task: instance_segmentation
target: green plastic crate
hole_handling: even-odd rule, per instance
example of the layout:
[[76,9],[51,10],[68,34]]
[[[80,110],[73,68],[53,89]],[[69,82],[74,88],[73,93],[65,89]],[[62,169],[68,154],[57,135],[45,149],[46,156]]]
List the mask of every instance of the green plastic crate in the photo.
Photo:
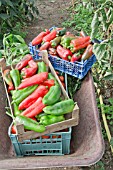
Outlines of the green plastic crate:
[[16,134],[11,134],[11,130],[12,124],[11,124],[8,131],[8,134],[10,138],[14,148],[16,155],[16,156],[20,157],[24,156],[41,155],[61,155],[68,154],[70,153],[70,149],[71,131],[72,131],[71,126],[66,132],[65,130],[60,132],[55,132],[44,136],[48,138],[38,137],[37,139],[33,139],[25,140],[22,142],[21,143],[19,142]]

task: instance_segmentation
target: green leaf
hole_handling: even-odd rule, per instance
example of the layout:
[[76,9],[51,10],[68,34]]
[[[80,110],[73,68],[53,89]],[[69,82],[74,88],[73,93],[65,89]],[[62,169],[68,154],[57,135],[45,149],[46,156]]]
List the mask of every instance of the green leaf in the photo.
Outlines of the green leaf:
[[103,79],[106,80],[113,80],[113,73],[107,72],[106,72]]
[[1,19],[5,20],[9,18],[9,15],[2,13],[1,12],[0,17]]
[[103,26],[103,31],[107,31],[108,27],[107,18],[106,13],[104,8],[100,11],[101,15],[101,19]]
[[29,11],[28,15],[31,21],[32,21],[34,17],[32,13],[30,12]]
[[102,43],[98,44],[95,43],[93,46],[93,51],[97,59],[98,60],[102,60],[102,57],[103,59],[106,55],[106,44]]
[[12,7],[13,8],[14,8],[13,3],[9,0],[5,0],[7,4],[8,5]]
[[113,39],[111,39],[109,43],[110,50],[111,52],[112,57],[113,55]]
[[109,19],[109,23],[110,25],[113,21],[113,8],[110,16]]
[[93,19],[91,23],[91,28],[92,30],[91,35],[91,39],[94,39],[96,34],[97,34],[98,30],[99,22],[99,15],[96,11],[93,18]]
[[113,137],[111,137],[110,144],[113,148]]
[[2,53],[0,51],[0,58],[2,58]]
[[19,41],[20,42],[25,44],[25,42],[23,38],[19,35],[14,35]]

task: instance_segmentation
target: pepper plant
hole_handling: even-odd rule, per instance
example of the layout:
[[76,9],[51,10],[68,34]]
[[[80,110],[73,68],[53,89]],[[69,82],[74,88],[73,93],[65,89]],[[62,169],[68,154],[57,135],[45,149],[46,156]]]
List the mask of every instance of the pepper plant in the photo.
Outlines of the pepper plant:
[[104,3],[95,11],[93,19],[91,25],[91,39],[93,40],[97,37],[97,33],[100,32],[101,32],[101,38],[100,43],[94,43],[93,47],[93,51],[96,56],[96,57],[98,61],[98,66],[96,70],[97,73],[99,73],[98,76],[99,80],[103,80],[101,79],[108,80],[113,80],[113,65],[112,67],[113,61],[113,1],[111,0],[106,0],[105,3]]
[[35,0],[15,0],[17,1],[13,0],[0,0],[0,46],[2,46],[2,42],[3,36],[5,33],[9,33],[10,31],[10,33],[14,30],[16,30],[17,26],[16,28],[17,23],[22,29],[22,26],[25,26],[26,21],[31,20],[38,15],[38,9],[35,5]]

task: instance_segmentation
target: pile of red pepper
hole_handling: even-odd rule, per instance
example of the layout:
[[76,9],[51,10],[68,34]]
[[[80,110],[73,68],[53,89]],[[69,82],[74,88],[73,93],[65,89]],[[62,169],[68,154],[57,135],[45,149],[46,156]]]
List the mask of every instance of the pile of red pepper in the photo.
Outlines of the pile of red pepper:
[[[42,61],[39,62],[35,62],[30,54],[28,54],[14,67],[16,68],[8,69],[4,70],[3,75],[3,77],[7,85],[8,91],[11,96],[12,96],[12,100],[14,115],[14,122],[17,121],[20,123],[24,124],[24,128],[27,130],[33,130],[40,133],[45,131],[46,129],[45,127],[48,125],[59,122],[65,120],[64,115],[65,114],[73,111],[74,105],[74,101],[70,99],[69,100],[65,100],[62,98],[62,94],[60,86],[56,79],[52,74],[52,73],[48,71],[46,64]],[[64,77],[58,72],[56,72],[63,85],[65,86],[64,81]],[[12,133],[16,133],[16,130],[14,125],[12,128]]]
[[91,57],[93,53],[92,50],[93,46],[90,39],[90,36],[85,36],[84,32],[82,30],[79,35],[74,35],[69,32],[67,32],[65,28],[55,28],[51,30],[51,31],[47,29],[39,34],[39,35],[32,40],[32,44],[33,46],[37,46],[38,44],[38,50],[42,51],[43,50],[47,50],[49,54],[50,54],[53,56],[57,56],[63,59],[68,61],[73,62],[84,60],[86,60]]

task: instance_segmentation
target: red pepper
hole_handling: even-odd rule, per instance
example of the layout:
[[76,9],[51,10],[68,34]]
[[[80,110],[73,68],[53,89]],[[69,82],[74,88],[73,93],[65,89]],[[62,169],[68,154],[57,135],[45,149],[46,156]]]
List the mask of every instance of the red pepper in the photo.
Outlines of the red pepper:
[[40,51],[45,50],[46,50],[50,47],[51,43],[49,42],[45,42],[39,49]]
[[49,42],[55,38],[57,34],[57,30],[54,30],[51,32],[43,38],[44,43],[45,42]]
[[58,45],[57,48],[57,52],[59,56],[63,59],[68,61],[71,57],[72,56],[72,52],[68,49],[64,49],[62,46]]
[[50,33],[50,32],[47,28],[45,32],[42,32],[36,37],[32,40],[32,46],[38,45],[41,44],[43,37],[44,37],[48,34]]
[[90,40],[90,36],[85,36],[87,37],[80,37],[76,39],[72,40],[71,41],[70,45],[73,45],[75,47],[82,45]]
[[47,86],[50,88],[50,87],[55,85],[55,81],[52,79],[49,79],[45,80],[42,84],[42,85]]
[[34,92],[22,101],[19,105],[19,110],[22,110],[27,108],[31,106],[29,105],[31,105],[40,97],[44,97],[45,94],[47,94],[48,90],[46,87],[47,86],[40,85]]
[[30,54],[26,54],[28,55],[25,55],[23,59],[16,65],[15,69],[16,69],[20,70],[26,66],[27,66],[28,62],[33,59],[31,55]]
[[11,70],[10,69],[6,69],[5,71],[4,69],[3,76],[3,77],[8,86],[8,92],[12,90],[14,90],[14,86],[11,78],[10,73]]
[[36,72],[38,67],[35,61],[34,63],[34,60],[30,60],[28,63],[29,67],[27,68],[23,68],[21,71],[21,75],[23,78],[27,78],[33,76]]
[[87,60],[88,59],[92,56],[93,52],[92,49],[93,51],[93,45],[91,44],[89,44],[85,50],[83,54],[81,59],[83,60]]
[[64,82],[64,76],[60,75],[61,76],[58,76],[61,82]]
[[87,41],[87,42],[78,46],[72,48],[71,51],[74,52],[78,51],[79,50],[87,47],[90,43],[90,41]]
[[79,60],[82,56],[83,55],[77,55],[76,53],[72,55],[71,62],[75,62]]
[[37,68],[38,67],[35,61],[34,60],[30,60],[28,63],[29,67],[33,68]]
[[30,118],[34,117],[43,111],[43,109],[45,106],[42,101],[42,97],[39,97],[36,101],[35,103],[34,103],[24,111],[20,114]]
[[37,70],[37,68],[23,68],[21,71],[21,75],[23,79],[26,78],[33,76],[36,72]]
[[87,36],[86,32],[82,31],[80,31],[80,36],[82,37],[86,37]]
[[26,87],[38,84],[40,84],[47,79],[48,75],[48,72],[43,72],[38,74],[31,76],[33,77],[30,77],[25,80],[19,85],[17,89],[20,90],[18,89],[22,89]]
[[14,134],[16,134],[16,129],[15,125],[12,125],[11,129],[11,133]]

